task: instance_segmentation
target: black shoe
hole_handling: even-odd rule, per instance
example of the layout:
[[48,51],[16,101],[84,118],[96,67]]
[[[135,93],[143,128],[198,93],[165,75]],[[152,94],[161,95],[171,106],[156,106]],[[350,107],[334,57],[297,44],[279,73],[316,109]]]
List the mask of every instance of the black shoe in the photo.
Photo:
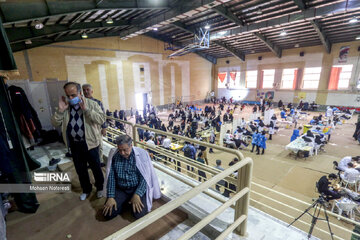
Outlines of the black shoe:
[[256,153],[256,155],[261,155],[258,153]]
[[52,166],[60,162],[61,160],[62,159],[56,158],[57,159],[53,158],[49,161],[49,165]]
[[253,152],[253,150],[250,151]]
[[72,156],[73,155],[69,152],[68,152],[64,155],[67,157],[71,158]]

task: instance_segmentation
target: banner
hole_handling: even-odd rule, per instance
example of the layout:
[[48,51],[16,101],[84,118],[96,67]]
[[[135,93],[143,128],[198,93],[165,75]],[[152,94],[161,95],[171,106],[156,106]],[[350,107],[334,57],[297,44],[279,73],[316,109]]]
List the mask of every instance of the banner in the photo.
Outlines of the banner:
[[222,83],[223,83],[226,77],[227,73],[225,72],[223,73],[218,73],[218,77],[221,82]]
[[345,63],[347,62],[347,58],[349,51],[350,47],[348,46],[344,46],[340,48],[339,57],[338,62],[341,63]]
[[230,72],[230,76],[233,81],[235,81],[237,72]]

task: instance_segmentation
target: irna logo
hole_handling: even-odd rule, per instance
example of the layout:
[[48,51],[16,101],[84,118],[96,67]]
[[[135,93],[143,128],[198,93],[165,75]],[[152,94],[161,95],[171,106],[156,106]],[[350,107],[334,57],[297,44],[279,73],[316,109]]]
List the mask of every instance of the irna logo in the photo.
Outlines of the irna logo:
[[52,173],[38,173],[34,172],[34,180],[38,182],[70,182],[70,178],[68,173],[58,173],[60,172]]

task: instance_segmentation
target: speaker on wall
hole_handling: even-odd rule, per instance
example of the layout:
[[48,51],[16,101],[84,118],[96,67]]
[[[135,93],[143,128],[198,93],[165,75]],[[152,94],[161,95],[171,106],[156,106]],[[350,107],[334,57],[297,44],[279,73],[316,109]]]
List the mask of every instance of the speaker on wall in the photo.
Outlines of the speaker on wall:
[[258,59],[259,61],[262,60],[262,56],[258,56]]
[[228,60],[226,60],[226,64],[229,64],[231,62]]
[[300,57],[303,57],[305,53],[304,52],[300,52]]

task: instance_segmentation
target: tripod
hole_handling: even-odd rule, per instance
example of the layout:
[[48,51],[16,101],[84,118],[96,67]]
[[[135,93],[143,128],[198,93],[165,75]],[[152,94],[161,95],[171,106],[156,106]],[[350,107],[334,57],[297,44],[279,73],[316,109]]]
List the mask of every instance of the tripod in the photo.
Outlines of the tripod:
[[[312,217],[311,224],[308,234],[308,239],[310,239],[314,228],[317,222],[317,220],[326,220],[328,225],[330,236],[331,234],[331,239],[334,240],[333,235],[334,235],[331,229],[328,216],[326,210],[325,202],[327,201],[325,196],[322,194],[321,194],[318,199],[316,199],[312,205],[311,205],[300,215],[292,222],[288,225],[288,227],[292,225],[300,218],[305,214],[307,213],[308,214]],[[321,218],[319,218],[319,215],[321,211],[321,208],[323,208],[325,217],[325,219]],[[311,209],[314,208],[314,212],[313,214],[309,213],[310,208]]]

